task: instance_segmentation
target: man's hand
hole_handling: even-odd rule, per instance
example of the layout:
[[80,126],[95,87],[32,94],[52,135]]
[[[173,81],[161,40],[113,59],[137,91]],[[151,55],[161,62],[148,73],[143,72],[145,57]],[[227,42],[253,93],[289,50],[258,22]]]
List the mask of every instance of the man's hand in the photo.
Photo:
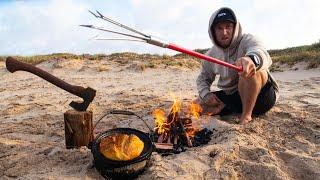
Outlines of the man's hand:
[[254,64],[250,58],[248,57],[242,57],[238,59],[237,59],[235,63],[237,66],[241,66],[243,67],[243,71],[238,73],[240,74],[239,75],[245,78],[249,78],[253,76],[254,74],[255,76],[256,70],[255,66]]
[[217,98],[215,94],[211,92],[212,93],[209,93],[206,95],[205,96],[203,99],[203,102],[208,106],[215,106],[219,105],[223,103],[220,99]]

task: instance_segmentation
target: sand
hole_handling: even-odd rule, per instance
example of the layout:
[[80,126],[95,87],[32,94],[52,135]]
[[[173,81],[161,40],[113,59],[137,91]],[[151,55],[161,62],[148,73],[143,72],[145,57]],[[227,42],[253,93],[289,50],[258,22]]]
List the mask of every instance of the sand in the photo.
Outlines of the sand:
[[[320,69],[308,70],[302,70],[274,73],[280,84],[280,98],[275,107],[263,116],[256,118],[246,126],[239,125],[235,122],[236,117],[202,116],[202,126],[215,130],[209,143],[198,147],[191,148],[182,153],[164,157],[156,153],[152,154],[150,165],[144,173],[140,175],[138,179],[274,179],[320,179]],[[0,85],[0,179],[103,179],[93,166],[91,151],[85,147],[70,150],[65,148],[63,113],[72,108],[67,105],[73,100],[81,99],[27,72],[8,73],[2,61],[0,67],[1,80]],[[168,110],[172,102],[169,92],[173,92],[187,104],[197,96],[195,80],[200,70],[196,68],[192,69],[181,67],[169,67],[145,68],[138,62],[121,63],[114,61],[103,60],[99,61],[79,60],[50,60],[37,66],[72,84],[97,89],[97,95],[89,108],[94,114],[94,122],[109,109],[119,109],[132,111],[142,116],[150,125],[154,126],[152,111],[156,108],[163,108]],[[120,127],[130,127],[147,132],[148,130],[138,118],[119,115],[109,115],[104,118],[94,131],[96,135],[111,128]]]

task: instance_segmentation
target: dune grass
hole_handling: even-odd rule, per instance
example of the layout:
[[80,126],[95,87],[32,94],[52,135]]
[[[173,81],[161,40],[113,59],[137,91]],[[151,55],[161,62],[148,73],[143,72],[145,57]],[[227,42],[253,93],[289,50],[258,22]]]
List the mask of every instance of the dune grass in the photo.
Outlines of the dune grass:
[[[155,68],[160,65],[171,66],[182,66],[191,68],[200,66],[199,65],[200,60],[194,57],[184,54],[180,53],[172,56],[167,55],[147,54],[139,54],[128,52],[121,53],[114,53],[109,55],[101,54],[96,54],[92,55],[88,54],[77,55],[68,53],[57,53],[46,55],[24,56],[14,56],[18,59],[27,63],[33,64],[37,64],[47,60],[56,59],[75,59],[82,60],[86,59],[93,60],[101,60],[103,59],[117,62],[122,64],[126,64],[130,61],[143,61],[145,66],[149,68]],[[320,63],[320,41],[311,45],[307,45],[282,49],[270,50],[268,51],[273,60],[274,63],[270,70],[276,71],[279,70],[279,64],[288,64],[290,67],[299,62],[307,62],[307,68],[315,68],[319,67]],[[209,49],[195,49],[195,51],[203,54]],[[5,61],[6,56],[0,56],[0,61]]]
[[[57,59],[76,59],[81,60],[85,59],[96,60],[100,60],[105,57],[107,56],[103,54],[99,54],[91,55],[89,54],[77,55],[69,53],[53,53],[55,54],[44,55],[26,56],[12,56],[14,57],[21,61],[31,64],[35,65],[48,60]],[[0,56],[0,61],[5,61],[5,60],[7,56]]]
[[272,58],[274,63],[278,62],[281,64],[287,64],[291,66],[299,62],[304,62],[308,63],[307,68],[315,68],[319,67],[320,63],[320,40],[319,42],[309,45],[302,46],[289,48],[277,50],[269,50],[269,53]]

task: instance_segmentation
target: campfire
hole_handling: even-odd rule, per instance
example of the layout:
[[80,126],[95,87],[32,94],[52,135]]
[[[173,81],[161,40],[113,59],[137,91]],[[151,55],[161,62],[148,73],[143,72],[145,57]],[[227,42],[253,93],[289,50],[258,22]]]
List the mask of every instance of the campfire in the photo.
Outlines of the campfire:
[[198,146],[202,144],[207,144],[211,139],[210,134],[211,136],[212,132],[206,128],[201,129],[195,126],[195,124],[201,124],[200,118],[200,114],[202,110],[198,104],[192,103],[189,104],[187,109],[185,110],[182,109],[182,101],[175,97],[174,96],[174,101],[167,116],[166,115],[165,111],[161,109],[157,109],[153,111],[153,115],[155,119],[155,129],[153,136],[153,140],[155,144],[157,152],[164,153],[179,153],[184,151],[187,149],[184,147],[194,147]]

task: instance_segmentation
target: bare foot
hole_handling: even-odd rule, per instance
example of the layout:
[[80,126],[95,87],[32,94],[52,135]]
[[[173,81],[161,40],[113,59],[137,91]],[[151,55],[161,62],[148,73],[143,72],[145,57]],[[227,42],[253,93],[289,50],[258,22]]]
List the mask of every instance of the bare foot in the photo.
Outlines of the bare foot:
[[245,125],[251,121],[252,119],[252,117],[250,116],[241,116],[240,121],[239,119],[239,124],[244,125]]

